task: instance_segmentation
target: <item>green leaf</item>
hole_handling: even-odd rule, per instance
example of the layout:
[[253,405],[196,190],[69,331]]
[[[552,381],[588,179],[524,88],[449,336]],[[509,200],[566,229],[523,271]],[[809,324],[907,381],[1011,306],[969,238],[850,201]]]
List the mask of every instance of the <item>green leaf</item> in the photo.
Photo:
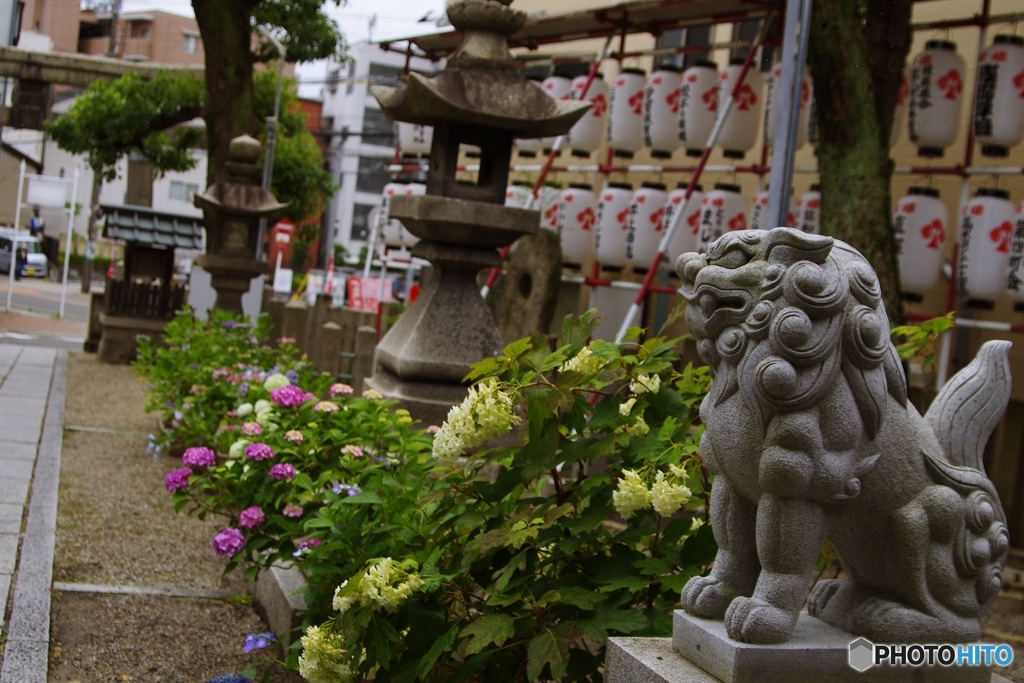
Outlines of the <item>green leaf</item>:
[[466,654],[471,655],[480,652],[483,648],[492,643],[499,647],[508,639],[515,635],[514,620],[510,615],[498,613],[484,616],[465,627],[458,637],[472,637],[466,647]]
[[386,619],[371,617],[365,631],[364,643],[369,661],[386,669],[394,654],[394,645],[401,642],[401,639],[391,624]]
[[559,589],[559,602],[575,606],[587,610],[592,609],[601,597],[593,591],[576,586],[568,586]]
[[513,342],[505,347],[501,354],[508,358],[515,358],[531,348],[532,348],[531,338],[527,337]]
[[495,587],[498,592],[503,592],[514,574],[516,570],[525,570],[527,565],[527,551],[523,551],[514,556],[508,564],[494,575],[495,581]]
[[568,643],[560,643],[551,631],[546,629],[529,641],[527,652],[527,676],[530,681],[535,681],[541,674],[545,665],[549,665],[551,678],[558,679],[563,675],[568,664],[569,655],[568,650]]
[[353,505],[374,504],[383,504],[383,500],[378,495],[372,492],[364,491],[355,495],[345,498],[340,501],[343,504]]
[[432,668],[442,653],[450,651],[458,636],[458,625],[453,625],[446,633],[436,640],[428,652],[421,658],[417,669],[417,673],[421,678],[425,678]]

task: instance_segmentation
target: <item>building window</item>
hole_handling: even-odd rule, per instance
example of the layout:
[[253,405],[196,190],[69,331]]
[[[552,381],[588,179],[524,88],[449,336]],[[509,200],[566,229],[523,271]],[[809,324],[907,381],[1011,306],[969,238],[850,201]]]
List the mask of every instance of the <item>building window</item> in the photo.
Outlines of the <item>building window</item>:
[[185,34],[183,38],[183,51],[188,54],[195,54],[198,46],[198,36],[194,35]]
[[191,202],[193,197],[198,191],[198,185],[193,183],[184,183],[180,181],[172,181],[170,184],[169,198],[172,200],[185,201]]
[[[761,24],[761,20],[749,20],[733,24],[732,40],[736,42],[756,40]],[[759,66],[760,70],[766,72],[772,68],[774,61],[774,47],[762,45],[760,49],[760,53],[754,65]],[[748,48],[743,47],[730,50],[730,61],[745,59]],[[765,40],[770,41],[779,37],[779,23],[777,19],[768,30]]]
[[403,67],[398,67],[370,62],[369,68],[368,72],[370,83],[376,85],[384,85],[394,87],[400,86],[398,76],[403,73]]
[[357,191],[379,194],[383,191],[384,187],[391,179],[387,168],[391,161],[389,157],[368,157],[360,156],[359,161],[356,186]]
[[[669,48],[703,46],[709,44],[711,40],[711,25],[704,25],[666,31],[657,39],[656,48]],[[657,64],[671,63],[686,69],[692,66],[701,60],[706,60],[710,58],[710,53],[707,49],[679,54],[662,56],[660,60],[656,59]]]
[[353,208],[352,223],[350,233],[350,240],[363,241],[367,241],[369,232],[368,217],[370,212],[374,207],[373,205],[355,204]]
[[395,143],[394,136],[395,123],[388,119],[381,109],[366,107],[364,111],[362,138],[363,143],[388,147],[394,147]]

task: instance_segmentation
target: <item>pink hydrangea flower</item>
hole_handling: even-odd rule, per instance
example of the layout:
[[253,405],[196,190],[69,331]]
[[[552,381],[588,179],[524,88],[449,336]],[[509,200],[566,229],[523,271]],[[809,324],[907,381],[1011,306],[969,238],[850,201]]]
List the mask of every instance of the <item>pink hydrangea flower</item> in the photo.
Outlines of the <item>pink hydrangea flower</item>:
[[298,430],[289,430],[284,434],[284,438],[288,441],[295,444],[301,444],[304,439],[302,432]]
[[206,447],[191,447],[186,449],[182,456],[182,462],[186,465],[198,467],[209,467],[215,464],[216,458],[214,451]]
[[173,491],[187,486],[189,477],[192,475],[192,470],[186,467],[175,470],[166,474],[165,479],[165,485],[168,491]]
[[250,506],[242,511],[239,516],[239,526],[245,528],[250,529],[264,522],[265,516],[261,508],[257,506]]
[[271,468],[268,474],[271,478],[279,480],[289,480],[295,477],[297,473],[295,469],[291,464],[285,463],[278,463]]
[[358,446],[352,444],[344,446],[341,450],[341,454],[348,455],[354,457],[363,457],[364,453],[362,448]]
[[313,406],[313,411],[326,412],[337,412],[339,408],[338,404],[330,401],[321,401]]
[[237,529],[229,527],[223,530],[214,537],[212,541],[212,547],[215,554],[219,557],[231,557],[238,553],[244,547],[245,541],[241,532]]
[[317,547],[322,545],[322,540],[317,538],[302,538],[297,541],[296,546],[299,548],[304,548]]
[[201,396],[206,394],[206,387],[199,385],[193,385],[190,390],[193,395],[197,395]]
[[288,504],[282,509],[282,514],[287,517],[294,518],[301,517],[303,513],[302,507],[297,505],[292,504]]
[[247,445],[244,450],[246,456],[253,460],[260,461],[269,459],[274,457],[274,452],[271,447],[266,444],[261,442],[258,442]]
[[251,436],[256,436],[262,434],[262,427],[256,422],[246,422],[241,426],[241,430],[244,435]]
[[296,340],[294,337],[281,337],[277,339],[277,344],[295,344]]
[[334,383],[329,390],[329,396],[333,398],[340,395],[350,395],[354,393],[354,389],[349,385],[342,383]]
[[270,392],[270,397],[273,402],[282,407],[288,408],[293,407],[297,407],[307,400],[307,393],[295,385],[289,385],[275,389]]
[[440,430],[440,428],[436,425],[431,425],[426,428],[426,433],[430,435],[436,435]]

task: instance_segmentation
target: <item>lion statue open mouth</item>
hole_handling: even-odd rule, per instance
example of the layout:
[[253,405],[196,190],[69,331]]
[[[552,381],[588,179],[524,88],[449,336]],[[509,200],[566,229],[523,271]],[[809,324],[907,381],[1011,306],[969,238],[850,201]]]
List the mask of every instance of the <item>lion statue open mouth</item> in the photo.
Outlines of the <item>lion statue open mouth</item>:
[[[966,642],[980,638],[979,618],[998,594],[1009,543],[1004,513],[995,489],[982,470],[983,450],[1010,397],[1008,341],[985,343],[974,362],[950,380],[923,418],[907,400],[906,379],[893,344],[876,274],[861,254],[843,242],[786,228],[728,233],[710,245],[707,254],[686,253],[677,260],[688,326],[715,378],[700,411],[705,428],[700,453],[713,475],[710,517],[720,549],[709,576],[693,578],[682,591],[682,606],[693,616],[724,619],[730,638],[751,643],[780,643],[790,639],[805,599],[811,614],[846,631],[880,642]],[[850,579],[818,582],[808,599],[813,568],[826,539],[830,539]]]

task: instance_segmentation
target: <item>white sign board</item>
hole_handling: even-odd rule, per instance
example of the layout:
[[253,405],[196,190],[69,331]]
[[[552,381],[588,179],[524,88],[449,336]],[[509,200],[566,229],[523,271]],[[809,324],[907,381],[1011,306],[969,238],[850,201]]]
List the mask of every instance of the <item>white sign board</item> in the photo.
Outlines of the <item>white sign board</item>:
[[275,271],[273,283],[273,292],[281,294],[290,294],[293,280],[293,269],[279,268]]
[[27,203],[34,205],[63,208],[68,200],[68,195],[70,188],[68,183],[65,179],[52,178],[30,177],[26,178],[27,186]]

